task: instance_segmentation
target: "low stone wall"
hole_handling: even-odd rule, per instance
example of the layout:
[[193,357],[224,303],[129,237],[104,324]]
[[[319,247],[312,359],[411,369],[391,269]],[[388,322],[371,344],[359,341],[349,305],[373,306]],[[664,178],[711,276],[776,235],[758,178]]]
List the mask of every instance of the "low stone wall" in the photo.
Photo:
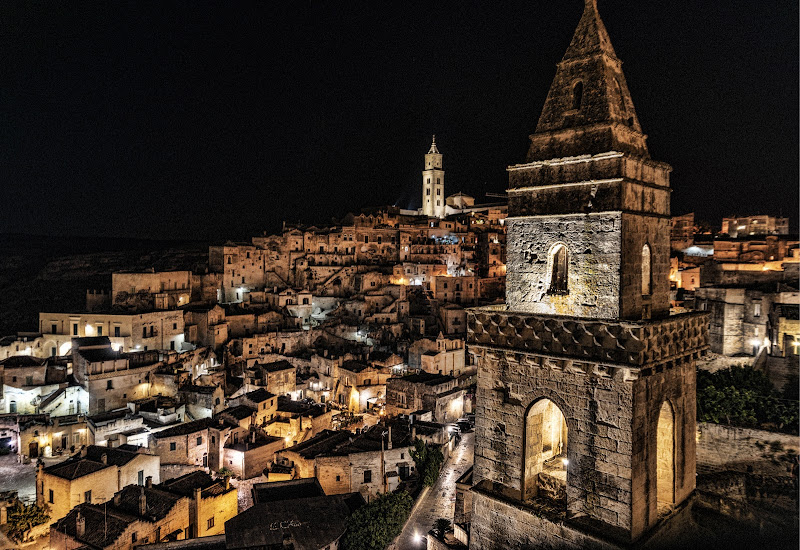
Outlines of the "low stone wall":
[[712,373],[721,370],[727,369],[733,366],[752,366],[755,357],[749,356],[743,356],[733,357],[716,354],[708,351],[705,356],[697,361],[697,369],[704,370]]
[[776,432],[699,422],[697,426],[697,460],[698,470],[729,470],[747,472],[749,468],[755,474],[786,476],[790,475],[792,460],[800,454],[800,437]]

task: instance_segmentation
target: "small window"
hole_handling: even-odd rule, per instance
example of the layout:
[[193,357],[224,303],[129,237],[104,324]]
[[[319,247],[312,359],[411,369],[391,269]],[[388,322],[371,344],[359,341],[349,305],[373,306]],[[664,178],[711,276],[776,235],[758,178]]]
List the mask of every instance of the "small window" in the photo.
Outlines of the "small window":
[[170,442],[170,451],[175,451],[176,449],[176,443],[174,442]]
[[753,316],[756,317],[760,317],[761,315],[761,304],[760,302],[756,302],[754,303],[754,307]]
[[135,532],[133,532],[131,536],[131,540],[132,544],[137,542],[137,533]]
[[103,327],[102,325],[98,325],[96,329],[97,335],[98,336],[102,336],[103,334]]
[[651,295],[651,253],[649,245],[645,244],[642,249],[642,295]]
[[120,337],[120,328],[121,327],[117,326],[115,327],[114,328],[114,336],[116,337]]
[[582,104],[583,88],[583,84],[580,80],[574,84],[572,92],[572,110],[580,110]]
[[430,188],[426,188],[426,196],[430,196],[431,193],[429,192],[431,191]]
[[89,503],[93,502],[92,501],[92,492],[91,490],[84,492],[84,502]]
[[58,330],[57,328],[57,324],[52,324],[51,327],[51,332],[54,334],[56,334]]
[[200,446],[201,444],[202,446],[202,437],[197,437],[196,440],[196,445]]
[[74,336],[78,336],[78,326],[77,324],[73,324],[73,330],[72,332]]
[[25,385],[29,386],[33,385],[33,376],[26,376],[26,380]]
[[214,518],[215,519],[213,516],[207,520],[207,529],[210,529],[214,527],[215,520],[214,522]]
[[113,389],[113,381],[111,380],[107,380],[107,385],[106,389],[109,390]]
[[173,323],[173,330],[177,330],[177,323]]
[[371,483],[372,479],[372,475],[371,470],[365,470],[364,473],[363,480],[364,478],[364,483]]
[[[341,477],[340,475],[336,475],[336,480],[337,482],[341,481]],[[52,491],[50,492],[51,494],[51,499],[52,497]],[[51,501],[52,503],[52,500]]]
[[549,290],[550,294],[568,294],[568,255],[566,246],[562,244],[558,244],[553,249],[551,253],[551,276]]
[[54,502],[54,491],[51,489],[49,490],[48,501],[51,504],[55,503]]

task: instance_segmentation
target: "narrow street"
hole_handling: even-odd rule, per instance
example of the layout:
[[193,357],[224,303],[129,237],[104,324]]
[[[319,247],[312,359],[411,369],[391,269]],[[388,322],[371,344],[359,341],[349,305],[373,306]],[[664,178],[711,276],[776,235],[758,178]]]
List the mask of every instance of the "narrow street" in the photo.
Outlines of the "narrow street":
[[395,544],[396,549],[421,549],[426,547],[425,537],[432,528],[435,521],[440,518],[453,519],[456,488],[456,482],[473,463],[473,455],[475,431],[463,435],[462,440],[453,452],[449,460],[445,465],[436,483],[414,509],[412,515]]

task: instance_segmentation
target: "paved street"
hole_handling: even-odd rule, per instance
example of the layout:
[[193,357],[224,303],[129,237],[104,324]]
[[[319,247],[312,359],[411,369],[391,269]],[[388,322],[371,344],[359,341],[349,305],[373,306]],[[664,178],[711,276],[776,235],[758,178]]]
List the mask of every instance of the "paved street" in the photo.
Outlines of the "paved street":
[[421,549],[426,547],[425,538],[419,539],[419,535],[425,536],[432,527],[436,519],[440,518],[453,519],[456,488],[455,483],[459,478],[473,463],[474,431],[463,436],[460,443],[453,452],[436,483],[428,492],[425,497],[414,510],[411,517],[397,541],[395,548],[400,549]]

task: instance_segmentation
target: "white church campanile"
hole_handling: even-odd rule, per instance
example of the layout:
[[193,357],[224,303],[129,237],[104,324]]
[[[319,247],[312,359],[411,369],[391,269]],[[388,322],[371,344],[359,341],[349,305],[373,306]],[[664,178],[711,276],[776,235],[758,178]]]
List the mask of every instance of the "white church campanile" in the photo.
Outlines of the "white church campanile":
[[442,157],[437,148],[434,134],[431,146],[428,152],[425,156],[425,168],[422,173],[423,178],[422,197],[422,211],[423,215],[441,218],[445,217],[444,173],[442,166]]

